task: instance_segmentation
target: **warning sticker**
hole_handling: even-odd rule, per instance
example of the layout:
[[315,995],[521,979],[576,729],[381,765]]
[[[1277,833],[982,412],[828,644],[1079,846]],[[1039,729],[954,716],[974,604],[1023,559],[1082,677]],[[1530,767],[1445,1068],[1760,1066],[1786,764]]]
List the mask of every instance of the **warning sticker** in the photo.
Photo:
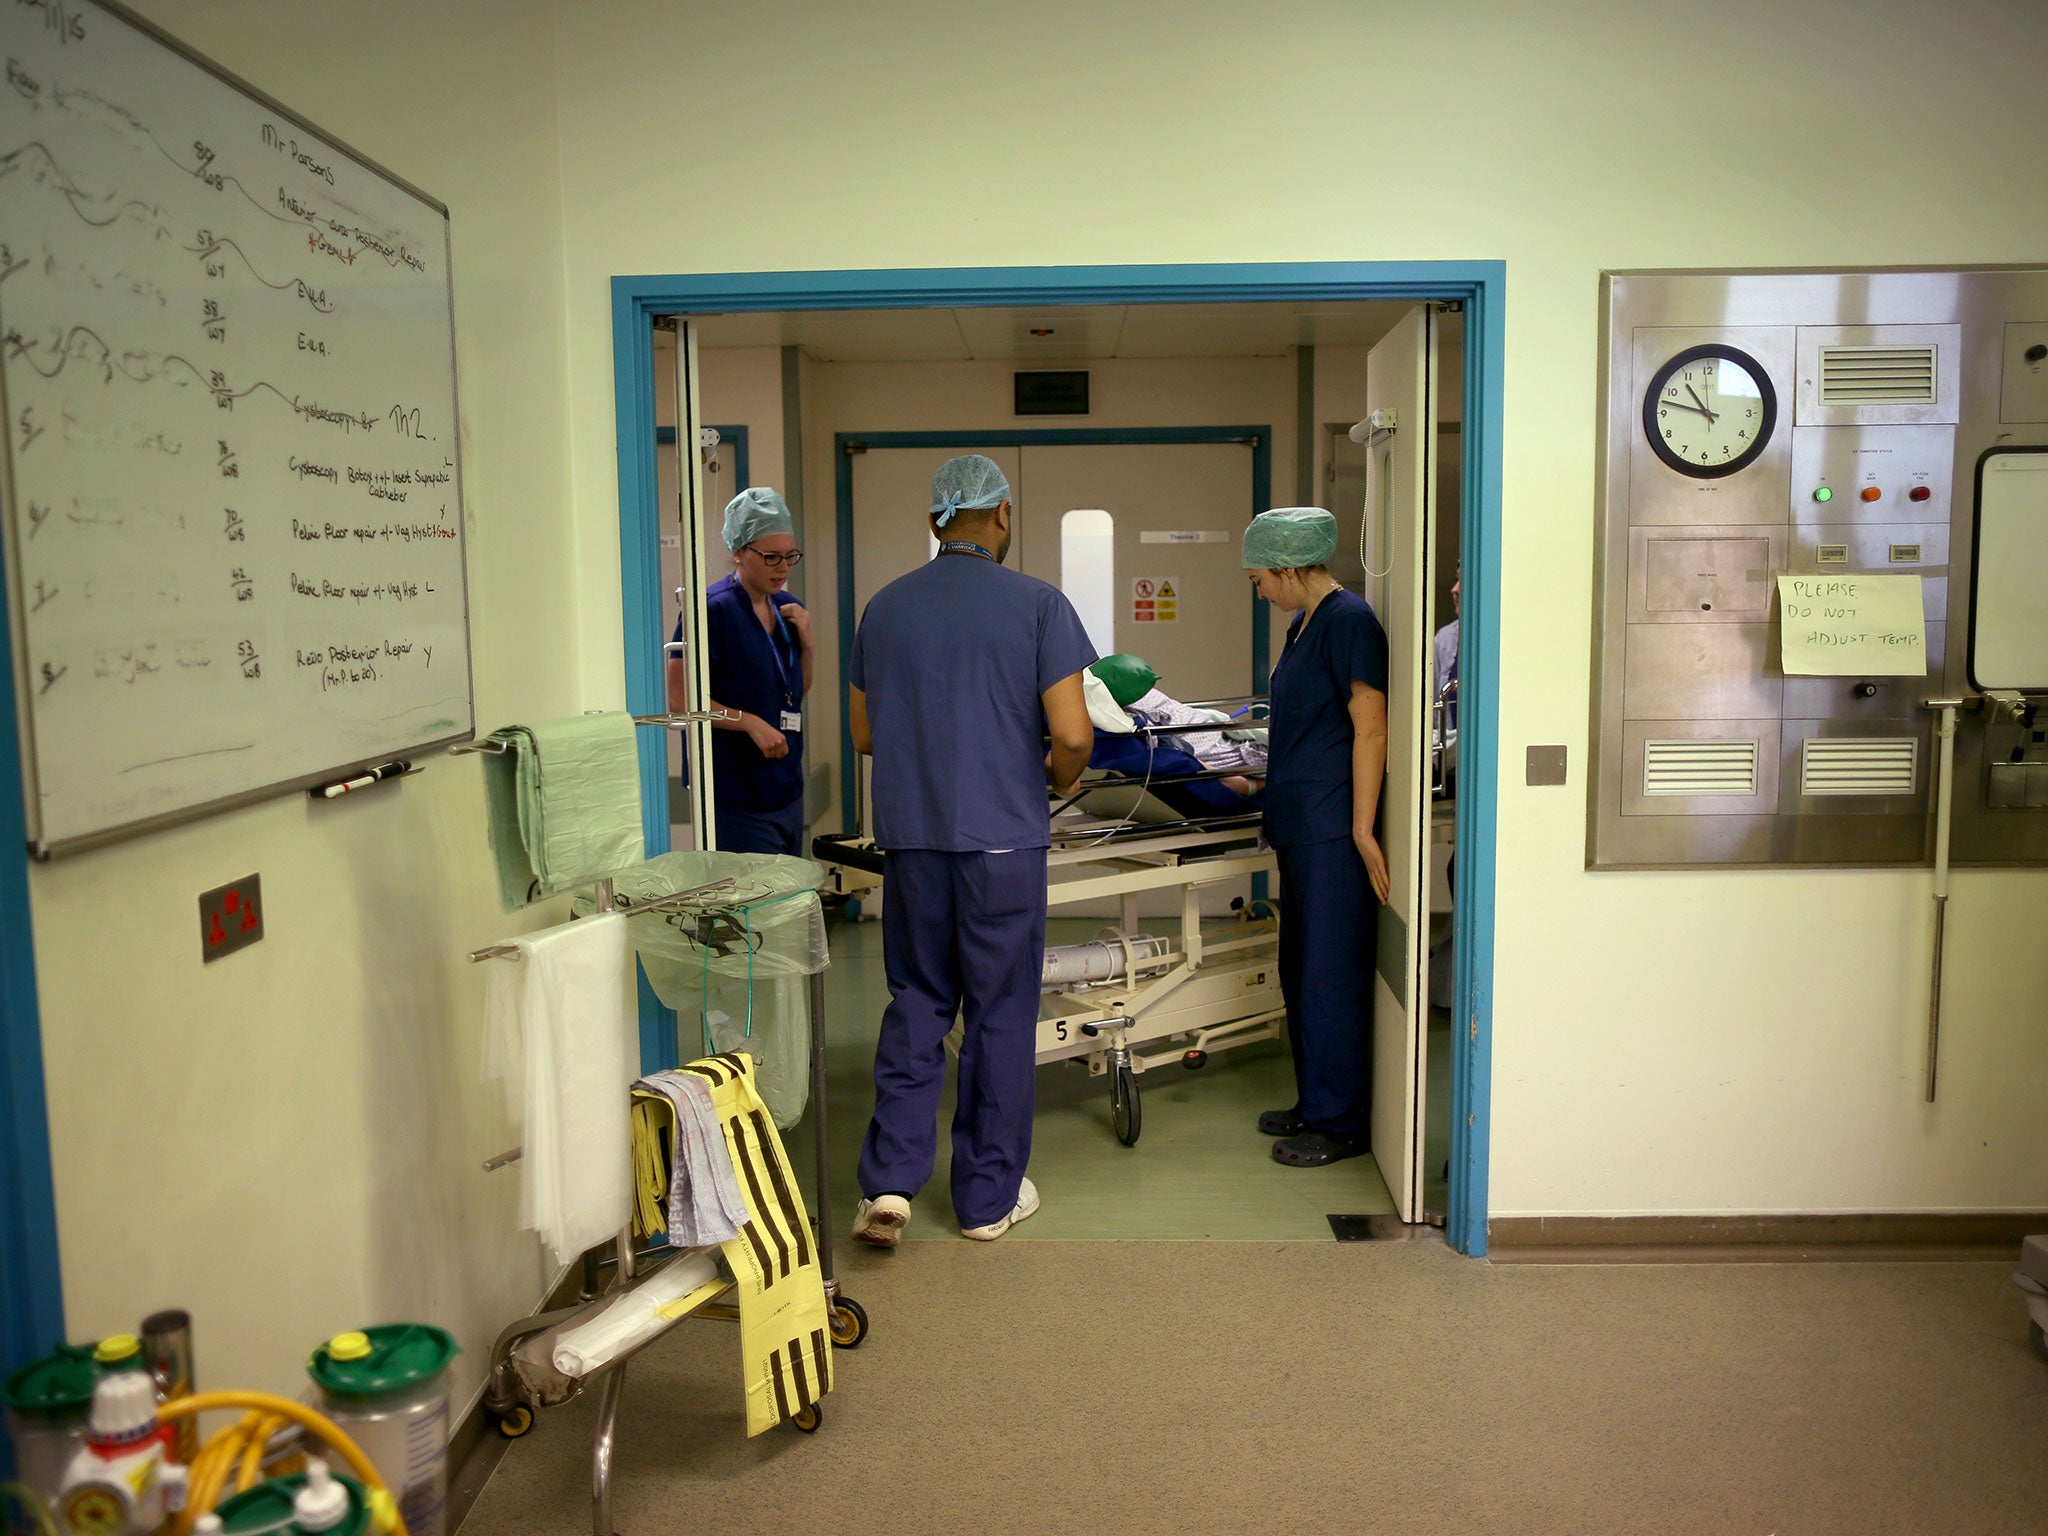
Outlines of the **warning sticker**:
[[1132,622],[1178,622],[1178,595],[1176,582],[1171,577],[1140,577],[1132,581]]

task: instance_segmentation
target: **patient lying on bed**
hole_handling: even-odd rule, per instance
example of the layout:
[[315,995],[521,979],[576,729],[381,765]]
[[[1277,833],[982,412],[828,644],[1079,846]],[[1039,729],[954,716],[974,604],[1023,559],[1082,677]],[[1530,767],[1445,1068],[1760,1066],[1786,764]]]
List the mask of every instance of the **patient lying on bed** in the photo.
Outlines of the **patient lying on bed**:
[[[1225,734],[1230,718],[1220,712],[1192,707],[1159,690],[1153,669],[1136,656],[1115,655],[1099,661],[1083,674],[1084,690],[1097,732],[1090,767],[1149,780],[1148,790],[1185,815],[1239,814],[1258,809],[1267,750],[1265,743],[1246,730]],[[1215,723],[1217,730],[1155,734],[1144,727],[1169,727]],[[1227,777],[1189,780],[1186,776],[1217,770],[1234,770]]]

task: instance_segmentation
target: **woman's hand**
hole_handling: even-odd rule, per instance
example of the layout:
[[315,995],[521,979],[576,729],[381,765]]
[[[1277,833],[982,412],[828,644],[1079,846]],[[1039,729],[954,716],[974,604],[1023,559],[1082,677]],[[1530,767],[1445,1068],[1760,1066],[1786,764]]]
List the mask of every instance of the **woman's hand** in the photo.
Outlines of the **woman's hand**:
[[787,756],[789,748],[786,736],[759,716],[748,715],[743,719],[742,728],[764,758],[772,761]]
[[1366,868],[1371,885],[1379,901],[1386,902],[1390,894],[1391,882],[1385,856],[1370,828],[1354,829],[1353,838],[1354,844]]
[[807,609],[800,602],[790,602],[780,605],[780,615],[793,631],[803,651],[810,651],[814,645],[810,617]]

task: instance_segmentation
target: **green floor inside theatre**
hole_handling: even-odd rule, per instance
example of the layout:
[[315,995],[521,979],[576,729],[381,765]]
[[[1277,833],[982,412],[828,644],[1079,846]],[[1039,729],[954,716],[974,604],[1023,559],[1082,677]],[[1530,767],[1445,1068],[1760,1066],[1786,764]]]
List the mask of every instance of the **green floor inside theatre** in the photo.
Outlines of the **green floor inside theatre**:
[[[1142,1133],[1135,1147],[1120,1146],[1111,1131],[1108,1080],[1066,1062],[1040,1068],[1030,1174],[1044,1202],[1038,1215],[1013,1230],[1016,1239],[1168,1239],[1329,1240],[1331,1213],[1390,1214],[1395,1209],[1375,1161],[1365,1156],[1320,1169],[1290,1169],[1271,1159],[1271,1141],[1255,1129],[1258,1112],[1294,1102],[1291,1064],[1284,1044],[1269,1042],[1221,1053],[1196,1073],[1174,1066],[1141,1073]],[[833,1174],[831,1219],[838,1234],[847,1231],[856,1199],[855,1164],[872,1105],[871,1067],[876,1027],[887,1000],[879,923],[834,919],[830,927],[832,966],[826,974],[827,1120]],[[1448,1121],[1449,1017],[1437,1015],[1430,1034],[1428,1205],[1440,1210]],[[909,1239],[958,1237],[948,1195],[951,1073],[939,1116],[938,1157],[932,1180],[914,1202]],[[1093,920],[1055,919],[1049,926],[1048,944],[1088,939],[1101,924]],[[788,1137],[798,1168],[812,1168],[814,1115]]]

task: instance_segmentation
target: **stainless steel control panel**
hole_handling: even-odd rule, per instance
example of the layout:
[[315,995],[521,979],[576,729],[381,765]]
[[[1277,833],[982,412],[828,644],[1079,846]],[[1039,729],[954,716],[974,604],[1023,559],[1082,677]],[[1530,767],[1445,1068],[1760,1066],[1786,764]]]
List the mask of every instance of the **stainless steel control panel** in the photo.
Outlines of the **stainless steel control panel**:
[[[1989,449],[2048,443],[2048,269],[1806,273],[1628,272],[1602,278],[1603,388],[1597,644],[1588,857],[1591,868],[1918,863],[1929,855],[1935,741],[1926,698],[1972,696],[1966,669],[1976,464]],[[1922,578],[1927,664],[1924,676],[1788,677],[1781,664],[1778,575],[1916,574]],[[1966,711],[1957,739],[1953,850],[1958,863],[2048,863],[2048,699],[2037,724],[1991,708]]]

